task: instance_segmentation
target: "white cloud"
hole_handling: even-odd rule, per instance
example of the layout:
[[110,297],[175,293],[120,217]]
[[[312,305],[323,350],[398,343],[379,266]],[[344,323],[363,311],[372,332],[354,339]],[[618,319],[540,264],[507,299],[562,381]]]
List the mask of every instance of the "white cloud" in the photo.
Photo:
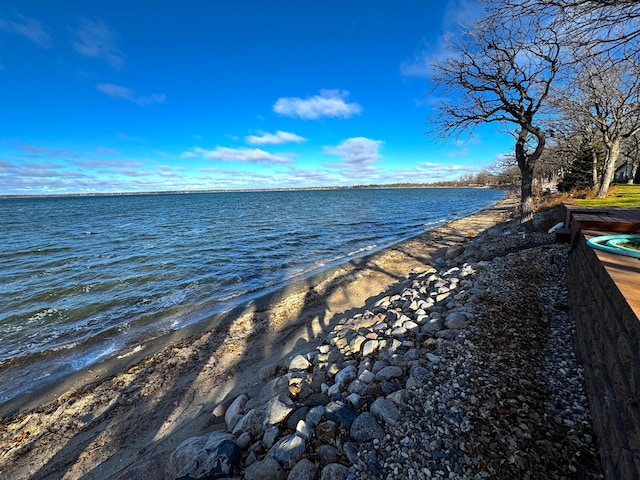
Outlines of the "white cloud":
[[274,111],[279,114],[290,117],[306,119],[317,119],[323,117],[348,118],[361,113],[363,109],[359,104],[345,102],[350,92],[337,90],[321,90],[319,95],[317,95],[303,99],[298,97],[284,97],[277,100],[273,107]]
[[45,147],[40,147],[28,144],[19,144],[19,148],[24,151],[29,153],[20,156],[35,157],[67,158],[78,158],[79,155],[71,151],[60,149],[51,148]]
[[121,69],[124,65],[124,55],[120,50],[116,44],[117,37],[102,20],[94,21],[87,19],[82,19],[80,27],[74,31],[78,40],[73,44],[76,51],[83,56],[93,58],[106,60],[114,69]]
[[110,148],[106,147],[96,147],[96,152],[100,154],[112,155],[116,155],[121,153],[121,152],[115,149]]
[[[271,154],[261,149],[217,147],[213,150],[207,150],[200,148],[193,149],[194,152],[209,160],[214,160],[251,163],[272,164],[283,164],[290,163],[290,159],[285,157]],[[183,156],[187,154],[192,152],[185,152]]]
[[180,157],[182,159],[188,159],[197,158],[197,156],[195,153],[188,151],[183,153],[182,153]]
[[103,84],[105,83],[96,85],[96,87],[99,91],[104,94],[112,97],[119,98],[141,105],[148,105],[156,103],[161,103],[166,100],[166,96],[162,94],[138,95],[135,90],[126,87],[113,84]]
[[126,167],[130,168],[139,167],[145,164],[137,160],[127,159],[111,160],[97,159],[93,158],[91,159],[72,162],[79,167],[94,168],[98,167],[103,168],[119,168]]
[[432,72],[433,54],[428,51],[420,51],[412,58],[403,62],[400,67],[401,74],[405,76],[428,77],[430,76]]
[[340,162],[336,164],[327,165],[336,168],[358,169],[369,168],[381,157],[379,149],[384,142],[379,140],[374,140],[363,137],[357,137],[348,139],[336,146],[324,146],[323,151],[328,154],[340,156]]
[[299,143],[307,141],[307,139],[296,134],[282,131],[277,131],[275,134],[271,133],[262,132],[258,135],[252,135],[245,137],[248,144],[255,145],[279,144],[288,143]]
[[52,42],[51,38],[41,25],[40,22],[32,18],[19,15],[19,21],[8,21],[0,20],[0,30],[20,35],[28,39],[37,45],[44,48],[49,48],[52,46]]

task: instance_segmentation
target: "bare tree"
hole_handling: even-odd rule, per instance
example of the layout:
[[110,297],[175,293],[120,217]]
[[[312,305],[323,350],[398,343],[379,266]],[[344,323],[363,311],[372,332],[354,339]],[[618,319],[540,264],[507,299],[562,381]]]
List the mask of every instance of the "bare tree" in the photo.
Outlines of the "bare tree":
[[598,184],[598,197],[604,197],[613,179],[620,155],[623,143],[640,132],[640,85],[639,70],[635,63],[612,55],[605,56],[601,55],[597,58],[585,58],[580,63],[573,82],[574,91],[569,93],[569,87],[563,89],[563,95],[557,99],[556,103],[566,119],[572,119],[586,126],[583,130],[589,130],[591,125],[595,127],[606,150],[603,172]]
[[533,215],[532,183],[534,167],[544,148],[546,139],[544,131],[538,119],[560,65],[560,45],[553,31],[541,29],[539,25],[529,17],[504,22],[496,16],[489,16],[475,22],[459,36],[449,39],[451,56],[434,64],[434,92],[442,100],[436,105],[432,131],[445,138],[471,131],[480,124],[496,122],[500,124],[515,126],[515,157],[521,173],[521,223],[527,225]]
[[558,32],[562,32],[564,45],[575,50],[578,58],[597,55],[601,53],[615,53],[618,58],[632,58],[640,55],[640,0],[484,0],[492,14],[498,12],[514,17],[534,16],[542,22],[555,24]]

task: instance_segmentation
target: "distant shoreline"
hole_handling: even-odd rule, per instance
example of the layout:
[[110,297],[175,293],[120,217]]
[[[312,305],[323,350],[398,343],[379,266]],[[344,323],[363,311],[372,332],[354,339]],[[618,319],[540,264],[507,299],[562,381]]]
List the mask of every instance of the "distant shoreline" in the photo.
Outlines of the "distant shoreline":
[[65,193],[21,194],[10,195],[0,194],[0,199],[33,198],[54,198],[77,197],[100,197],[123,196],[164,195],[200,194],[217,193],[243,193],[266,192],[301,191],[318,191],[341,190],[366,189],[396,189],[419,188],[457,188],[488,189],[493,188],[502,190],[503,188],[489,186],[467,185],[416,184],[390,184],[388,185],[372,185],[338,186],[304,187],[252,189],[223,189],[159,191],[125,192],[102,192],[80,193]]

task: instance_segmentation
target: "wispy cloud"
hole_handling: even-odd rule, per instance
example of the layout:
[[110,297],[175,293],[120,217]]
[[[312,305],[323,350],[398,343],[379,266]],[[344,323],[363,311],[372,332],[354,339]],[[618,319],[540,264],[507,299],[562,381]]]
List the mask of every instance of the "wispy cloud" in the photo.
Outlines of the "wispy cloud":
[[308,98],[290,97],[284,97],[277,100],[273,107],[274,111],[279,114],[290,117],[306,119],[318,119],[323,117],[348,118],[361,113],[363,109],[358,103],[346,103],[349,91],[333,90],[321,90],[319,94]]
[[180,178],[183,171],[184,173],[185,168],[181,166],[159,165],[156,168],[156,173],[162,177],[169,178]]
[[107,168],[124,168],[122,167],[131,168],[140,167],[145,164],[136,160],[126,159],[114,160],[92,159],[82,160],[73,162],[74,165],[81,167],[94,168],[98,167]]
[[19,144],[20,150],[27,152],[21,156],[36,157],[63,158],[78,158],[79,155],[71,151],[60,149],[51,148],[45,147],[39,147],[34,145],[28,144]]
[[45,30],[38,20],[21,15],[18,15],[19,20],[15,21],[10,21],[0,20],[0,30],[20,35],[28,39],[37,45],[43,48],[50,48],[52,45],[52,40],[49,34]]
[[200,148],[194,148],[192,152],[186,152],[182,154],[181,158],[192,158],[189,153],[197,154],[209,160],[215,160],[235,162],[255,163],[264,164],[282,164],[291,163],[290,159],[283,156],[275,155],[260,149],[217,147],[213,150],[207,150]]
[[336,146],[325,146],[323,150],[325,154],[336,155],[340,157],[340,162],[326,165],[335,168],[341,168],[355,170],[372,169],[374,163],[381,157],[379,150],[384,142],[379,140],[374,140],[363,137],[357,137],[348,139]]
[[74,31],[77,39],[73,44],[76,51],[84,57],[106,60],[114,69],[121,69],[125,64],[124,55],[117,45],[117,36],[107,25],[104,21],[100,20],[95,21],[87,19],[82,19],[79,27]]
[[96,147],[96,152],[100,154],[113,155],[120,154],[121,152],[115,149],[104,147]]
[[276,131],[276,133],[259,132],[259,135],[250,135],[245,138],[248,144],[255,145],[281,144],[286,143],[299,143],[307,141],[307,139],[296,134],[282,131]]
[[433,73],[433,66],[435,62],[444,60],[452,54],[448,47],[447,36],[456,35],[462,25],[470,25],[475,19],[479,18],[485,14],[485,9],[481,2],[474,0],[449,0],[446,8],[441,27],[442,33],[436,42],[424,45],[412,56],[401,63],[400,67],[400,71],[403,76],[412,77],[430,77]]
[[102,93],[115,98],[119,98],[141,105],[147,105],[164,102],[166,100],[166,96],[162,94],[138,95],[136,91],[130,88],[118,85],[102,83],[103,84],[98,84],[96,88]]
[[191,159],[199,157],[194,153],[190,151],[189,151],[182,153],[180,156],[181,159]]

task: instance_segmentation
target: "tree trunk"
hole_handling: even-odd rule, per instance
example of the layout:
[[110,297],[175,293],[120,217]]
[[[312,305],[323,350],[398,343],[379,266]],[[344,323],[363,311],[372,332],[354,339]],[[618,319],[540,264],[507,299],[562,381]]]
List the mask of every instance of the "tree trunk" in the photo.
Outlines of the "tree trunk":
[[592,183],[591,187],[593,188],[599,184],[598,171],[598,156],[595,148],[592,144],[591,150],[592,156]]
[[613,180],[615,172],[615,166],[620,153],[621,139],[615,139],[607,145],[608,152],[604,169],[602,181],[596,196],[598,198],[604,198],[606,195],[610,185]]
[[633,184],[635,179],[638,172],[638,168],[640,164],[640,159],[636,159],[631,162],[631,166],[630,173],[627,183],[629,184]]
[[525,168],[521,170],[521,194],[520,205],[521,217],[520,221],[528,230],[531,225],[531,222],[533,218],[534,210],[534,204],[532,191],[533,177],[533,168]]
[[515,149],[515,155],[521,174],[520,224],[527,230],[531,230],[534,210],[533,191],[533,173],[535,162],[540,156],[544,148],[545,142],[545,138],[541,131],[537,130],[535,134],[538,140],[538,144],[534,152],[530,153],[526,152],[526,142],[529,132],[523,127],[518,133]]

